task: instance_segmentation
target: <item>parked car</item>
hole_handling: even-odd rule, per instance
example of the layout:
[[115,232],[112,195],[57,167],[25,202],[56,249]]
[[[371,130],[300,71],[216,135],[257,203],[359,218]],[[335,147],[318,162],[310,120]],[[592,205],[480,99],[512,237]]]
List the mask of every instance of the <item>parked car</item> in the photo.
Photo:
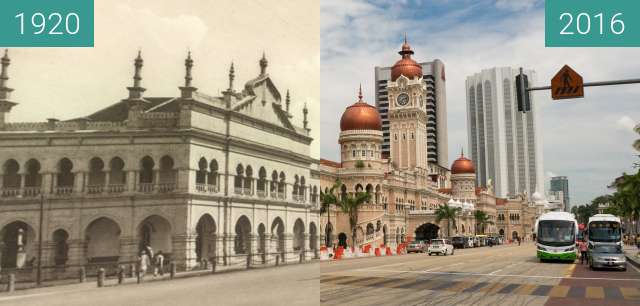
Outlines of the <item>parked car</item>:
[[456,236],[451,238],[452,243],[455,249],[456,248],[466,248],[468,244],[468,237],[460,236]]
[[626,258],[621,246],[617,245],[607,245],[597,244],[588,250],[588,257],[589,265],[591,269],[600,268],[612,268],[619,269],[626,272],[627,266]]
[[432,254],[453,255],[454,253],[454,248],[450,240],[446,239],[432,239],[431,244],[428,249],[428,252],[431,257]]
[[411,253],[414,252],[418,253],[422,253],[426,252],[428,248],[426,243],[425,242],[420,240],[421,241],[413,241],[407,245],[407,253]]

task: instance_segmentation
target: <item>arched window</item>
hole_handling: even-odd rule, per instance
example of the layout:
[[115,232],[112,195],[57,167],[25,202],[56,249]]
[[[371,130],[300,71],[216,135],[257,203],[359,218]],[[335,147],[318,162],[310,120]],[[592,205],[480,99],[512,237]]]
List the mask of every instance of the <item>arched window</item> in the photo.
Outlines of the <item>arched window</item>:
[[41,167],[39,162],[34,159],[30,159],[26,164],[26,170],[27,172],[25,176],[25,185],[24,196],[35,196],[40,194],[41,190],[42,180],[42,176],[40,173]]
[[142,158],[140,163],[139,184],[139,192],[151,192],[155,189],[153,187],[154,179],[154,169],[155,163],[151,157],[147,156]]
[[174,160],[169,156],[164,156],[160,159],[159,180],[159,192],[169,192],[174,190],[176,186],[177,171],[174,167]]
[[75,175],[71,172],[73,168],[73,164],[68,158],[64,158],[59,161],[58,166],[58,173],[57,178],[58,182],[57,187],[57,194],[68,194],[73,192],[74,179]]
[[207,182],[210,188],[210,191],[217,192],[218,188],[218,165],[217,161],[214,159],[210,162],[209,167],[209,171],[207,179]]
[[207,174],[208,166],[206,159],[203,157],[199,160],[198,165],[198,169],[196,172],[196,186],[198,191],[205,191],[205,187],[204,186],[206,183]]
[[276,198],[278,190],[278,175],[277,171],[274,170],[272,173],[271,178],[271,182],[270,193],[272,198]]
[[282,199],[286,198],[286,177],[284,173],[285,172],[280,172],[279,180],[280,179],[278,186],[278,192],[279,198],[283,198]]
[[299,186],[299,178],[297,174],[295,175],[294,176],[294,182],[292,190],[292,197],[294,201],[296,201],[298,200]]
[[307,186],[306,185],[306,181],[304,176],[302,176],[300,180],[300,184],[299,195],[301,197],[301,201],[306,201],[306,190]]
[[238,164],[236,168],[236,175],[234,179],[234,193],[237,194],[241,194],[242,192],[242,185],[244,181],[244,168],[242,164]]
[[248,165],[245,170],[245,175],[243,187],[243,194],[247,195],[251,195],[252,194],[253,186],[253,173],[252,166]]
[[108,192],[114,193],[118,192],[122,192],[125,190],[126,178],[126,174],[124,170],[124,161],[118,157],[114,157],[110,162],[109,168],[110,168],[108,183]]
[[258,180],[256,188],[257,188],[257,195],[260,197],[265,197],[266,195],[266,182],[267,184],[266,175],[266,171],[264,167],[260,167],[258,175]]
[[19,173],[19,165],[17,161],[12,158],[4,163],[3,168],[3,189],[2,196],[18,196],[21,184],[21,177]]
[[89,165],[89,171],[87,187],[88,193],[102,193],[104,188],[105,183],[106,175],[104,171],[104,163],[101,158],[95,157],[90,160]]

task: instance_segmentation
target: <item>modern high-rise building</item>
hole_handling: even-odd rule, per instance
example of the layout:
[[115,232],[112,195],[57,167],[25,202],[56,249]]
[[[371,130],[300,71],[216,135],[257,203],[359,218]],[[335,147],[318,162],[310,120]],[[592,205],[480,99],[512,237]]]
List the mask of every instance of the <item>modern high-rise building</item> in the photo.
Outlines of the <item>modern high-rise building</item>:
[[[426,138],[427,154],[427,162],[432,163],[436,163],[443,167],[448,168],[447,115],[446,111],[445,68],[442,61],[436,59],[430,62],[425,62],[419,63],[422,69],[423,78],[426,82],[426,96],[423,97],[427,116]],[[375,67],[375,102],[382,119],[383,142],[382,147],[382,152],[383,156],[390,156],[390,129],[388,113],[389,109],[389,105],[387,85],[392,77],[391,74],[392,66],[387,67]]]
[[[500,197],[512,196],[526,191],[530,197],[536,191],[543,193],[544,189],[544,184],[541,142],[536,120],[537,112],[535,103],[532,99],[532,111],[525,113],[519,112],[517,106],[515,76],[519,73],[518,69],[507,67],[487,69],[468,77],[466,81],[466,92],[468,143],[472,160],[476,163],[477,177],[477,185],[482,186],[493,185],[496,195]],[[535,85],[535,72],[531,70],[525,70],[530,86]]]
[[570,210],[569,189],[569,185],[568,178],[565,176],[558,176],[554,177],[551,177],[550,182],[550,191],[553,192],[561,191],[562,193],[564,205],[564,209],[565,211],[569,211]]

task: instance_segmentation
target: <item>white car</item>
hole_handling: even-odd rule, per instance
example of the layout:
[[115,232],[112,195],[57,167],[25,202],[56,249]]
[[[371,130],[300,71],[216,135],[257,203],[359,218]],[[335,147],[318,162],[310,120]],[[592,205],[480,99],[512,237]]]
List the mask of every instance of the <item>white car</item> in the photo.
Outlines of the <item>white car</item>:
[[431,257],[432,254],[453,255],[454,253],[454,248],[450,240],[446,239],[433,239],[428,249],[428,252]]

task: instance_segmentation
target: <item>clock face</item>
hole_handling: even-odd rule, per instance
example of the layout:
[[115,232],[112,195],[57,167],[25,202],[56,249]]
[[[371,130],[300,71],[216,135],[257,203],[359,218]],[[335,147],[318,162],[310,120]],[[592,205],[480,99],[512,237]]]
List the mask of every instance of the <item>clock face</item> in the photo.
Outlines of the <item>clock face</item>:
[[397,104],[400,106],[404,106],[408,104],[409,102],[409,96],[407,94],[403,93],[397,97]]

